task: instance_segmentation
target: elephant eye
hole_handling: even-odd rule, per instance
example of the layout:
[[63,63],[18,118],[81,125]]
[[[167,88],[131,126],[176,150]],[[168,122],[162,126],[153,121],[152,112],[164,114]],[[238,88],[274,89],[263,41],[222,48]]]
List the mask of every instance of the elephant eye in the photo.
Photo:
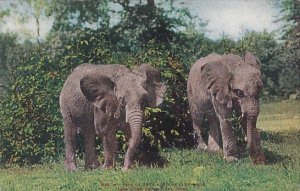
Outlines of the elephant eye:
[[142,99],[141,104],[143,108],[147,107],[149,104],[149,100],[147,96],[144,96]]
[[233,92],[240,98],[244,97],[244,95],[243,91],[238,89],[234,89]]

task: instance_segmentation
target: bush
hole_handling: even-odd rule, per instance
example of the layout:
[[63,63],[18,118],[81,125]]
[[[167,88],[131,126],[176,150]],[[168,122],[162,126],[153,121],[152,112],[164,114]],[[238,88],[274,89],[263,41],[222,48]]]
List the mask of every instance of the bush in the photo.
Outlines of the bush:
[[13,63],[12,77],[7,94],[3,96],[0,102],[2,109],[0,115],[2,122],[0,132],[1,141],[0,142],[0,151],[1,161],[6,163],[31,164],[39,162],[46,157],[49,159],[56,158],[61,153],[63,142],[62,143],[63,132],[61,118],[58,107],[58,104],[60,88],[63,82],[58,67],[54,61],[36,47],[30,50],[15,55],[15,63]]

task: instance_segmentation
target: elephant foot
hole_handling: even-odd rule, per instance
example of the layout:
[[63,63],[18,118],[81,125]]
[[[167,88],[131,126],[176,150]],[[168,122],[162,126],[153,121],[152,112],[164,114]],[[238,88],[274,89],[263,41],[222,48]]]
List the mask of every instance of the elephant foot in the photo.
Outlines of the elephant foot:
[[120,170],[123,172],[127,172],[131,169],[124,167]]
[[111,163],[104,163],[101,168],[102,169],[111,169],[115,166]]
[[133,162],[124,162],[124,167],[123,165],[122,171],[127,171],[133,168]]
[[129,167],[124,167],[126,166],[122,167],[121,171],[123,172],[127,172],[131,170],[133,168]]
[[207,149],[207,150],[213,152],[218,152],[222,151],[219,145],[215,144],[210,145],[209,143]]
[[233,162],[238,161],[238,158],[234,156],[224,156],[224,159],[228,162]]
[[106,170],[114,169],[113,168],[113,166],[102,165],[101,168],[101,169]]
[[90,170],[92,170],[98,168],[100,166],[100,162],[97,160],[93,161],[95,162],[90,162],[85,164],[85,169]]
[[199,143],[197,146],[197,150],[200,151],[206,151],[208,148],[206,144],[204,143]]
[[77,166],[75,161],[70,161],[72,162],[68,161],[65,161],[64,164],[67,170],[72,171],[76,171],[77,170]]
[[208,147],[208,149],[207,150],[211,152],[217,152],[215,153],[222,152],[222,149],[220,148],[212,147],[214,148]]

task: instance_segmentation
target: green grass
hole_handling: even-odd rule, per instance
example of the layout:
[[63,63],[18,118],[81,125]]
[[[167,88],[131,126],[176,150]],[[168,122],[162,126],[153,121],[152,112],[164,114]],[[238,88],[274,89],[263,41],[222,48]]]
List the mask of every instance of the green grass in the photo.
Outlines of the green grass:
[[263,130],[268,131],[274,131],[278,132],[287,131],[300,131],[300,102],[298,101],[285,101],[281,102],[277,102],[265,104],[264,103],[261,107],[261,112],[258,121],[257,127]]
[[109,170],[102,170],[84,171],[80,163],[80,169],[76,172],[72,173],[65,171],[62,163],[57,163],[45,165],[38,165],[31,167],[12,167],[0,169],[0,191],[13,190],[22,190],[26,191],[31,190],[231,190],[271,190],[269,191],[278,190],[300,190],[300,139],[299,119],[300,113],[300,101],[294,101],[292,102],[282,102],[263,104],[261,108],[261,114],[258,122],[258,126],[261,130],[263,145],[267,160],[267,165],[254,165],[249,161],[248,157],[243,158],[239,161],[234,163],[228,163],[224,161],[220,153],[215,154],[204,152],[199,152],[192,150],[168,149],[161,152],[162,158],[169,162],[163,167],[149,167],[137,164],[137,167],[127,173],[120,170],[121,164],[117,164],[117,169]]

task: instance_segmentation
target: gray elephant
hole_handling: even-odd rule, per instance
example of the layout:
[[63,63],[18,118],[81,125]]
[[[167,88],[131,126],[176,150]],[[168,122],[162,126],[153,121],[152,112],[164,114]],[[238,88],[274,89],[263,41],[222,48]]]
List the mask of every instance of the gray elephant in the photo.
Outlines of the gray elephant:
[[[236,112],[240,120],[240,124],[246,133],[247,142],[249,150],[249,155],[254,163],[264,163],[265,157],[262,149],[260,136],[256,126],[257,119],[259,114],[259,95],[263,86],[259,63],[254,55],[247,51],[244,59],[236,55],[230,54],[224,55],[220,55],[213,53],[196,61],[193,65],[190,71],[187,86],[190,111],[192,116],[194,132],[197,137],[197,149],[202,150],[217,151],[223,147],[224,158],[229,161],[237,160],[238,155],[237,151],[236,140],[234,136],[231,122],[233,109]],[[206,117],[209,125],[209,135],[207,145],[203,138],[203,123]]]
[[100,165],[96,155],[95,142],[95,135],[101,136],[104,149],[105,161],[103,165],[104,168],[109,168],[113,166],[117,150],[116,132],[118,129],[125,130],[129,137],[129,145],[125,156],[124,167],[125,170],[131,168],[133,163],[133,157],[140,142],[142,133],[142,125],[145,107],[157,107],[163,100],[164,94],[166,90],[166,86],[161,81],[160,72],[147,64],[143,64],[131,70],[121,65],[98,65],[84,64],[79,66],[70,74],[65,83],[60,95],[60,107],[63,118],[64,126],[65,152],[65,165],[68,170],[76,170],[75,151],[76,140],[75,136],[77,132],[81,133],[84,139],[85,157],[85,168],[89,169],[96,168]]

